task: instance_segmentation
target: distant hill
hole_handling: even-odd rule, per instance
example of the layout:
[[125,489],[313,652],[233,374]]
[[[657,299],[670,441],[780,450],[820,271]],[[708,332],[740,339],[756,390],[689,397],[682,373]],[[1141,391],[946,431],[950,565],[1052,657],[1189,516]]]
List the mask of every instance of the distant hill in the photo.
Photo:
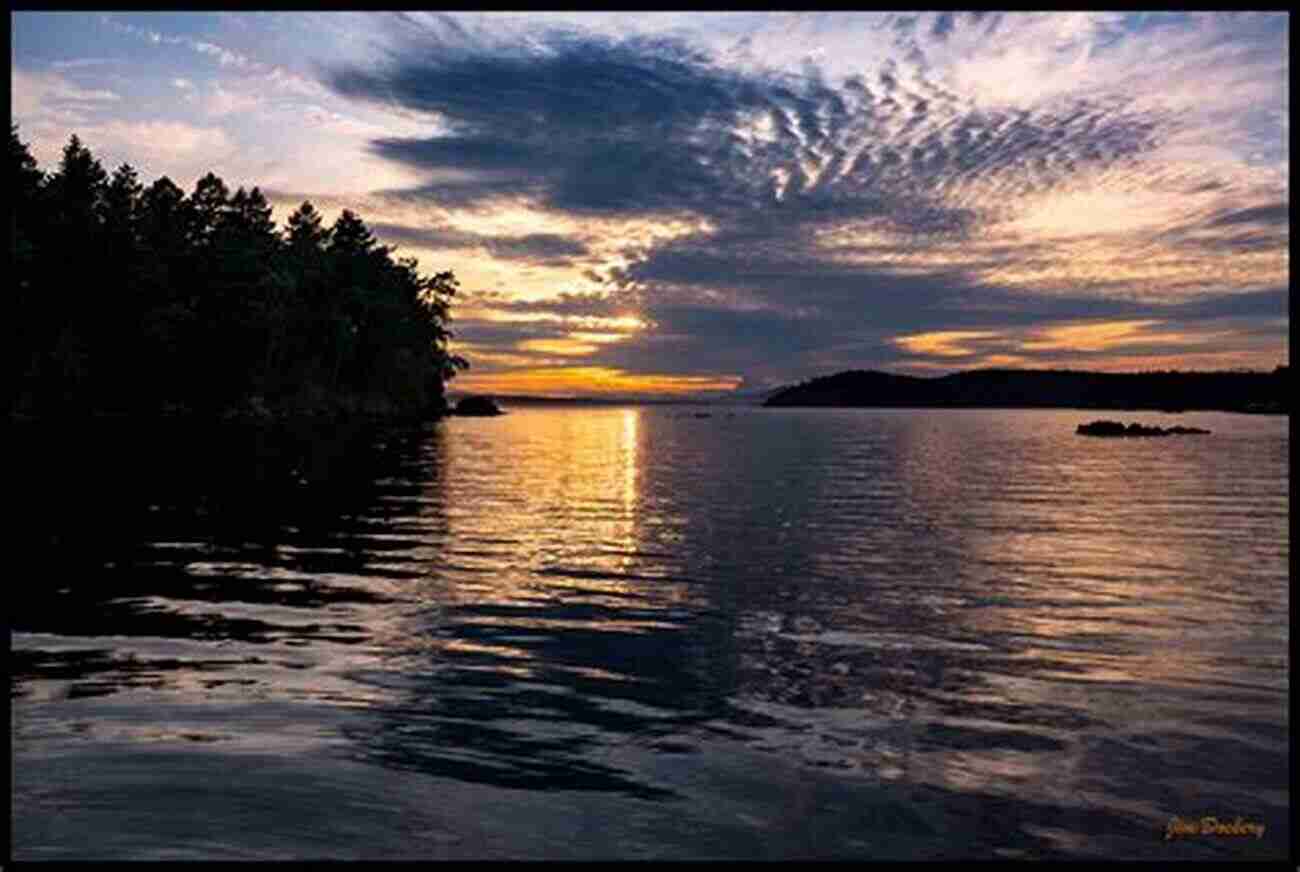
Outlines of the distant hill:
[[1280,366],[1272,372],[1177,372],[1109,373],[1063,370],[1028,370],[994,369],[976,370],[939,377],[919,377],[876,371],[848,371],[808,381],[781,391],[767,399],[764,406],[1060,408],[1182,410],[1214,410],[1289,413],[1289,366]]

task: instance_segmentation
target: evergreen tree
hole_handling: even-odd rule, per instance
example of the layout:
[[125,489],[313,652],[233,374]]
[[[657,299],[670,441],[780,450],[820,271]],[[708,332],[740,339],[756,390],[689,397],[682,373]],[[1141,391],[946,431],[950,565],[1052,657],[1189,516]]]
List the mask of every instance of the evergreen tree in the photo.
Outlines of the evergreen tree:
[[44,177],[28,147],[19,137],[17,126],[11,124],[9,155],[9,188],[12,204],[10,212],[11,266],[12,295],[8,330],[9,371],[19,377],[19,402],[30,403],[30,398],[22,396],[24,386],[30,390],[39,371],[40,357],[39,350],[45,347],[49,338],[45,331],[47,316],[41,309],[41,302],[34,283],[37,272],[37,224]]
[[163,366],[155,366],[150,377],[142,380],[139,387],[158,404],[181,403],[189,390],[181,371],[186,339],[193,331],[197,301],[195,290],[189,283],[191,254],[188,245],[188,211],[183,190],[165,176],[146,187],[140,199],[139,231],[142,251],[139,294],[143,311],[139,338],[143,353],[152,361],[167,363]]
[[190,244],[197,249],[202,248],[210,240],[227,208],[229,199],[229,191],[224,182],[213,173],[209,172],[197,181],[189,200],[190,220],[188,226]]
[[[37,267],[48,282],[47,288],[59,294],[60,305],[56,308],[52,302],[42,306],[48,331],[55,336],[42,391],[46,396],[62,394],[80,403],[89,402],[96,391],[92,358],[101,350],[103,337],[99,329],[109,305],[99,281],[102,217],[108,178],[100,163],[74,133],[65,146],[59,168],[48,180],[44,201],[45,211]],[[85,257],[68,257],[68,250],[83,250]]]
[[329,245],[331,235],[329,230],[324,228],[322,218],[309,201],[305,201],[302,205],[290,215],[287,222],[289,247],[298,256],[317,255]]
[[103,223],[98,256],[102,264],[100,278],[103,305],[99,308],[101,320],[96,324],[95,381],[108,397],[123,398],[126,393],[114,387],[117,382],[147,376],[147,359],[141,356],[142,349],[130,340],[139,334],[144,302],[141,292],[140,200],[143,190],[135,170],[128,164],[123,164],[113,174],[107,185],[102,206]]
[[19,138],[17,125],[11,123],[11,134],[9,150],[10,174],[10,195],[13,199],[15,215],[31,208],[44,180],[44,175],[38,167],[37,162],[30,152],[29,147]]
[[61,232],[75,239],[91,235],[98,229],[107,188],[107,175],[100,163],[74,133],[64,149],[59,169],[49,181],[49,188],[52,198],[52,207]]

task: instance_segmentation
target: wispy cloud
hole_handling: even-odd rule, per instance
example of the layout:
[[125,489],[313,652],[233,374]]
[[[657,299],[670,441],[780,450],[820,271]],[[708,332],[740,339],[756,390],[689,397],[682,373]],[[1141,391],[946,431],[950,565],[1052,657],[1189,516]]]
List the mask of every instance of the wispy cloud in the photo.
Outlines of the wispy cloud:
[[165,34],[157,30],[140,27],[120,21],[106,15],[100,18],[106,25],[120,32],[132,35],[157,45],[181,45],[213,58],[222,66],[231,66],[243,69],[267,69],[267,65],[259,63],[244,55],[207,41],[194,39],[190,37]]
[[132,149],[137,149],[147,156],[163,157],[174,156],[192,157],[197,156],[216,157],[234,148],[233,144],[221,129],[168,121],[148,121],[144,122],[111,122],[95,129],[107,146],[124,150],[128,146]]
[[210,41],[195,39],[191,37],[165,34],[160,31],[136,26],[105,15],[101,17],[105,25],[113,29],[157,45],[175,45],[185,47],[216,62],[218,66],[258,76],[263,84],[287,92],[306,97],[319,97],[328,91],[314,79],[292,72],[281,65],[260,61],[248,55]]
[[209,42],[181,39],[180,42],[187,45],[196,51],[216,58],[222,66],[232,66],[242,69],[261,68],[265,65],[258,64],[245,56]]
[[16,69],[11,70],[14,107],[20,111],[30,113],[39,111],[43,107],[60,105],[72,106],[121,101],[121,95],[109,89],[81,87],[62,75],[51,73],[37,73]]
[[69,70],[82,69],[103,66],[120,63],[118,60],[109,58],[99,58],[90,57],[86,58],[77,58],[50,62],[50,68],[56,70]]

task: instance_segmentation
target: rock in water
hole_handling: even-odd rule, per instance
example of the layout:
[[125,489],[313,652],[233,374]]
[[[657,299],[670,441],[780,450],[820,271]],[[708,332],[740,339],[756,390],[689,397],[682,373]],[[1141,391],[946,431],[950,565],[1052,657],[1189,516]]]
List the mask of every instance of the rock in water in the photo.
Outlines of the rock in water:
[[1078,425],[1075,434],[1102,437],[1156,437],[1174,435],[1189,435],[1210,434],[1208,430],[1192,427],[1175,426],[1170,428],[1162,428],[1158,426],[1145,426],[1135,422],[1125,425],[1118,421],[1100,420]]
[[1108,420],[1100,420],[1081,425],[1077,426],[1076,435],[1104,436],[1120,436],[1125,435],[1125,428],[1122,423]]

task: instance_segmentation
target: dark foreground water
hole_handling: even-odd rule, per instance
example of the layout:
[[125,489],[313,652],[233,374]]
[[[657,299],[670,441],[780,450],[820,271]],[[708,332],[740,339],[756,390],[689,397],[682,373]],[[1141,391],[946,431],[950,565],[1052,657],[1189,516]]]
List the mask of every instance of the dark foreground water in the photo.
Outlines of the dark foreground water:
[[[497,419],[456,419],[403,429],[321,428],[272,433],[239,428],[18,427],[15,552],[23,558],[7,582],[12,608],[13,857],[22,859],[541,858],[1284,858],[1288,851],[1288,419],[1281,417],[1124,412],[1124,420],[1209,427],[1212,436],[1100,441],[1072,433],[1089,412],[724,409],[528,407]],[[1164,836],[1169,820],[1262,823],[1263,836]]]

